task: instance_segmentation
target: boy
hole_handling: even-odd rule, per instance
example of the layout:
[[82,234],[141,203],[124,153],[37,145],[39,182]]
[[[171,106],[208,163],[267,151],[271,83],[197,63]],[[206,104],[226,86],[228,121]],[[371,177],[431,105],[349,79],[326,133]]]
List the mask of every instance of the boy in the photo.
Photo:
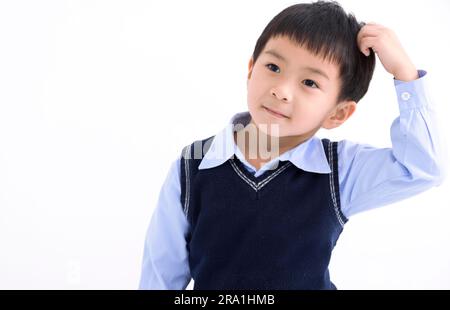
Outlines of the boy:
[[[164,184],[147,233],[140,285],[140,289],[185,289],[192,276],[195,289],[337,289],[330,279],[328,269],[331,253],[348,218],[354,214],[410,197],[442,183],[444,174],[433,112],[424,88],[425,71],[416,69],[391,30],[374,23],[358,23],[353,15],[345,13],[337,2],[317,2],[290,6],[278,14],[267,26],[258,40],[249,65],[248,82],[248,112],[236,114],[226,128],[215,136],[194,143],[184,148],[180,158],[175,161]],[[354,113],[357,103],[366,93],[373,74],[375,63],[375,52],[386,71],[393,75],[400,113],[391,128],[392,148],[381,149],[348,141],[331,142],[314,136],[320,128],[332,129],[341,125]]]

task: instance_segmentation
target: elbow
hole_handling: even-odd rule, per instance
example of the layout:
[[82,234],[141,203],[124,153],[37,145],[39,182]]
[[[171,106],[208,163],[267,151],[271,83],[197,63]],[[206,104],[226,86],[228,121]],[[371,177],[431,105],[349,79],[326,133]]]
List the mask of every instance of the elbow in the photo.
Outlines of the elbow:
[[430,169],[434,172],[433,175],[433,179],[434,185],[432,186],[439,186],[443,184],[447,178],[448,170],[448,149],[445,145],[440,151],[436,153],[434,157],[431,161],[432,165],[430,166],[434,169]]
[[437,174],[434,176],[433,180],[434,186],[439,186],[443,184],[447,177],[447,169],[444,164],[439,170]]
[[412,170],[407,168],[411,179],[411,181],[419,181],[420,183],[428,185],[428,187],[435,187],[439,186],[443,184],[447,177],[447,168],[445,164],[433,162],[432,164],[427,167],[427,169],[416,169]]
[[436,163],[433,165],[433,169],[429,170],[431,171],[427,173],[427,179],[431,184],[429,185],[434,186],[439,186],[443,184],[447,177],[447,168],[445,164],[443,163]]

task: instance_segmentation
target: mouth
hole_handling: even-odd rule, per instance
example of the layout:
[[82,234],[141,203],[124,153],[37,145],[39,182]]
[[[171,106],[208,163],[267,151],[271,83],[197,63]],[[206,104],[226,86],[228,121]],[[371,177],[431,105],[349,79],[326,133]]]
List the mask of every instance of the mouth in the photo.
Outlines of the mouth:
[[268,113],[273,116],[277,117],[278,118],[283,118],[281,119],[289,118],[287,116],[283,114],[276,111],[270,109],[264,106],[263,105],[263,109]]

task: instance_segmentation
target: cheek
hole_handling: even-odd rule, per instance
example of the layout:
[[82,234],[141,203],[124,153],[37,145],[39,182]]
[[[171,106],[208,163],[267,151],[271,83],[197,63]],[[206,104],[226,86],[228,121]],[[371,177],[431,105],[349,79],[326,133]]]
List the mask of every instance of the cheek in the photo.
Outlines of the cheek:
[[264,88],[260,85],[256,83],[254,82],[256,81],[250,81],[248,85],[247,92],[247,102],[249,106],[255,106],[259,104],[260,104],[261,98],[264,98],[263,93],[264,95]]
[[315,127],[321,123],[326,114],[326,111],[318,107],[318,104],[312,104],[310,105],[304,105],[300,107],[296,107],[295,111],[293,115],[293,120],[292,118],[293,123],[297,124],[303,128]]
[[257,70],[253,71],[252,76],[249,81],[248,79],[247,82],[247,89],[253,93],[256,94],[263,92],[267,89],[268,85],[267,84],[269,81],[264,76],[264,75]]

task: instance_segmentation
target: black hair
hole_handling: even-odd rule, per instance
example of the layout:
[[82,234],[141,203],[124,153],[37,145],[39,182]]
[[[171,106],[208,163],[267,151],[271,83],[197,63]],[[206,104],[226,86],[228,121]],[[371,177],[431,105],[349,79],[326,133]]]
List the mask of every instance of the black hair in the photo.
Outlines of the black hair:
[[337,99],[337,103],[346,100],[352,100],[358,102],[367,92],[375,67],[375,55],[371,49],[369,56],[365,56],[359,49],[357,43],[357,35],[359,31],[366,23],[358,22],[352,13],[347,14],[337,1],[319,1],[310,3],[301,3],[290,6],[283,10],[270,21],[258,39],[253,54],[253,63],[255,63],[269,39],[281,36],[286,36],[293,42],[305,48],[313,54],[338,65],[341,85]]

